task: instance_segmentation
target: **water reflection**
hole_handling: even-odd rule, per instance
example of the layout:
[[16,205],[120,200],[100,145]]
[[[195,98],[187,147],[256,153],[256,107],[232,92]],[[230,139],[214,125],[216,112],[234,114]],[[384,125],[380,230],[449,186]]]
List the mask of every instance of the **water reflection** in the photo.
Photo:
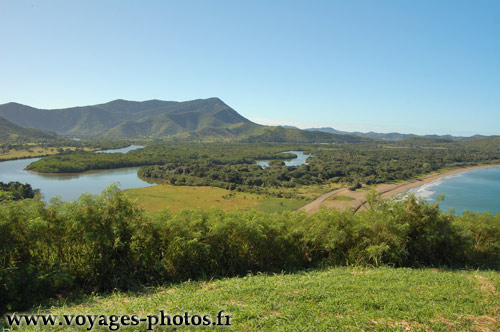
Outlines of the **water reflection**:
[[[283,153],[292,153],[298,156],[294,159],[289,160],[285,160],[284,162],[286,166],[299,166],[305,164],[308,157],[309,159],[310,155],[306,154],[305,154],[301,151],[287,151]],[[261,166],[265,168],[265,167],[269,167],[269,164],[270,160],[259,160],[255,162]]]

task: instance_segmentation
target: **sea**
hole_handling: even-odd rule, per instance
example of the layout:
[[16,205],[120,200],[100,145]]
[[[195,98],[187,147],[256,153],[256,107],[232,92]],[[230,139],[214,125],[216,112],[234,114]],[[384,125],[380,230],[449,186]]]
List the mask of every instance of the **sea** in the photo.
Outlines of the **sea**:
[[462,214],[466,210],[477,212],[489,212],[495,214],[500,212],[500,166],[493,168],[485,168],[472,170],[444,177],[432,182],[410,190],[408,191],[430,202],[434,202],[440,195],[444,194],[444,200],[439,203],[441,210],[447,212],[453,211],[456,214]]

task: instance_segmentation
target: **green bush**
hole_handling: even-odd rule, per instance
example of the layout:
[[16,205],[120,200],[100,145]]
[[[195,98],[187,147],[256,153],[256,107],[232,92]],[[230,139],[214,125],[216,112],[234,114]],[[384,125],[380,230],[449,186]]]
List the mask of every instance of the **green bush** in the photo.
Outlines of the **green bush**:
[[270,214],[254,211],[187,210],[174,214],[168,211],[152,216],[144,213],[132,203],[115,187],[111,187],[101,195],[84,195],[79,200],[68,203],[54,200],[47,204],[37,198],[17,201],[5,201],[0,204],[0,312],[26,309],[49,297],[97,291],[103,292],[190,279],[243,275],[249,273],[291,271],[324,265],[345,265],[440,266],[500,269],[500,214],[496,215],[465,212],[463,216],[456,216],[440,212],[437,204],[427,204],[411,196],[401,201],[381,201],[377,195],[370,196],[369,209],[362,212],[327,210],[311,215],[300,212],[289,212]]

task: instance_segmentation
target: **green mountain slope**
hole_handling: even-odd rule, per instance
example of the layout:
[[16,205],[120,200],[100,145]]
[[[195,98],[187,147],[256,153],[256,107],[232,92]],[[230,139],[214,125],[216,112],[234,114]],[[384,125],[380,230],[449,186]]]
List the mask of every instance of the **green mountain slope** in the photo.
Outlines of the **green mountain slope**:
[[1,117],[0,118],[0,141],[30,141],[42,139],[54,139],[58,136],[54,133],[31,128],[24,128],[13,123]]
[[31,127],[43,130],[49,130],[64,135],[89,137],[94,136],[118,138],[151,138],[174,137],[185,140],[237,139],[242,141],[251,142],[331,143],[358,143],[372,141],[367,138],[350,135],[345,135],[316,131],[307,131],[294,128],[264,126],[254,123],[242,116],[218,98],[210,98],[182,102],[151,100],[142,102],[118,100],[103,104],[89,106],[50,110],[39,109],[15,103],[0,105],[0,115],[20,126]]
[[257,129],[247,137],[244,141],[249,142],[277,142],[300,143],[359,143],[372,141],[371,139],[350,135],[339,135],[330,133],[315,131],[311,131],[289,128],[279,127],[262,127]]
[[242,116],[217,98],[209,98],[183,102],[153,100],[141,102],[118,100],[98,105],[51,110],[38,109],[15,103],[0,105],[0,115],[17,125],[52,131],[65,135],[124,137],[157,137],[177,135],[177,134],[209,128],[224,128],[237,124],[250,124],[258,126]]

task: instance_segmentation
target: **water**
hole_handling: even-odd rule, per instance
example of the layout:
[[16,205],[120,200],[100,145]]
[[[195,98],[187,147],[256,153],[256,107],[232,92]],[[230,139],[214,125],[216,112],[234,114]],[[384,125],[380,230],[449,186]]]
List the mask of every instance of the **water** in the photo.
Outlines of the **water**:
[[97,151],[94,152],[96,153],[126,153],[130,151],[144,148],[144,146],[136,145],[131,145],[129,146],[124,148],[116,149],[112,149]]
[[[64,175],[52,175],[38,174],[26,171],[25,168],[31,163],[41,158],[24,159],[0,162],[0,182],[18,181],[22,183],[29,183],[35,189],[40,189],[46,201],[56,196],[60,196],[62,199],[67,201],[76,199],[84,193],[98,194],[113,183],[119,183],[120,189],[127,189],[145,187],[153,185],[140,179],[137,175],[138,167],[125,168]],[[120,150],[129,149],[128,151],[133,150],[128,147]],[[135,146],[137,150],[140,146]]]
[[[311,157],[309,156],[311,155],[305,154],[301,151],[287,151],[284,153],[292,153],[297,155],[297,157],[296,158],[291,160],[285,161],[284,162],[286,166],[299,166],[306,163],[307,158]],[[269,160],[260,160],[255,162],[257,163],[257,164],[263,167],[269,167]]]
[[409,190],[418,196],[422,197],[429,201],[433,201],[441,194],[445,195],[445,200],[439,203],[442,210],[447,211],[452,208],[458,214],[462,214],[464,210],[469,210],[479,212],[491,212],[494,214],[500,212],[500,167],[492,168],[477,169],[445,177],[419,187]]

